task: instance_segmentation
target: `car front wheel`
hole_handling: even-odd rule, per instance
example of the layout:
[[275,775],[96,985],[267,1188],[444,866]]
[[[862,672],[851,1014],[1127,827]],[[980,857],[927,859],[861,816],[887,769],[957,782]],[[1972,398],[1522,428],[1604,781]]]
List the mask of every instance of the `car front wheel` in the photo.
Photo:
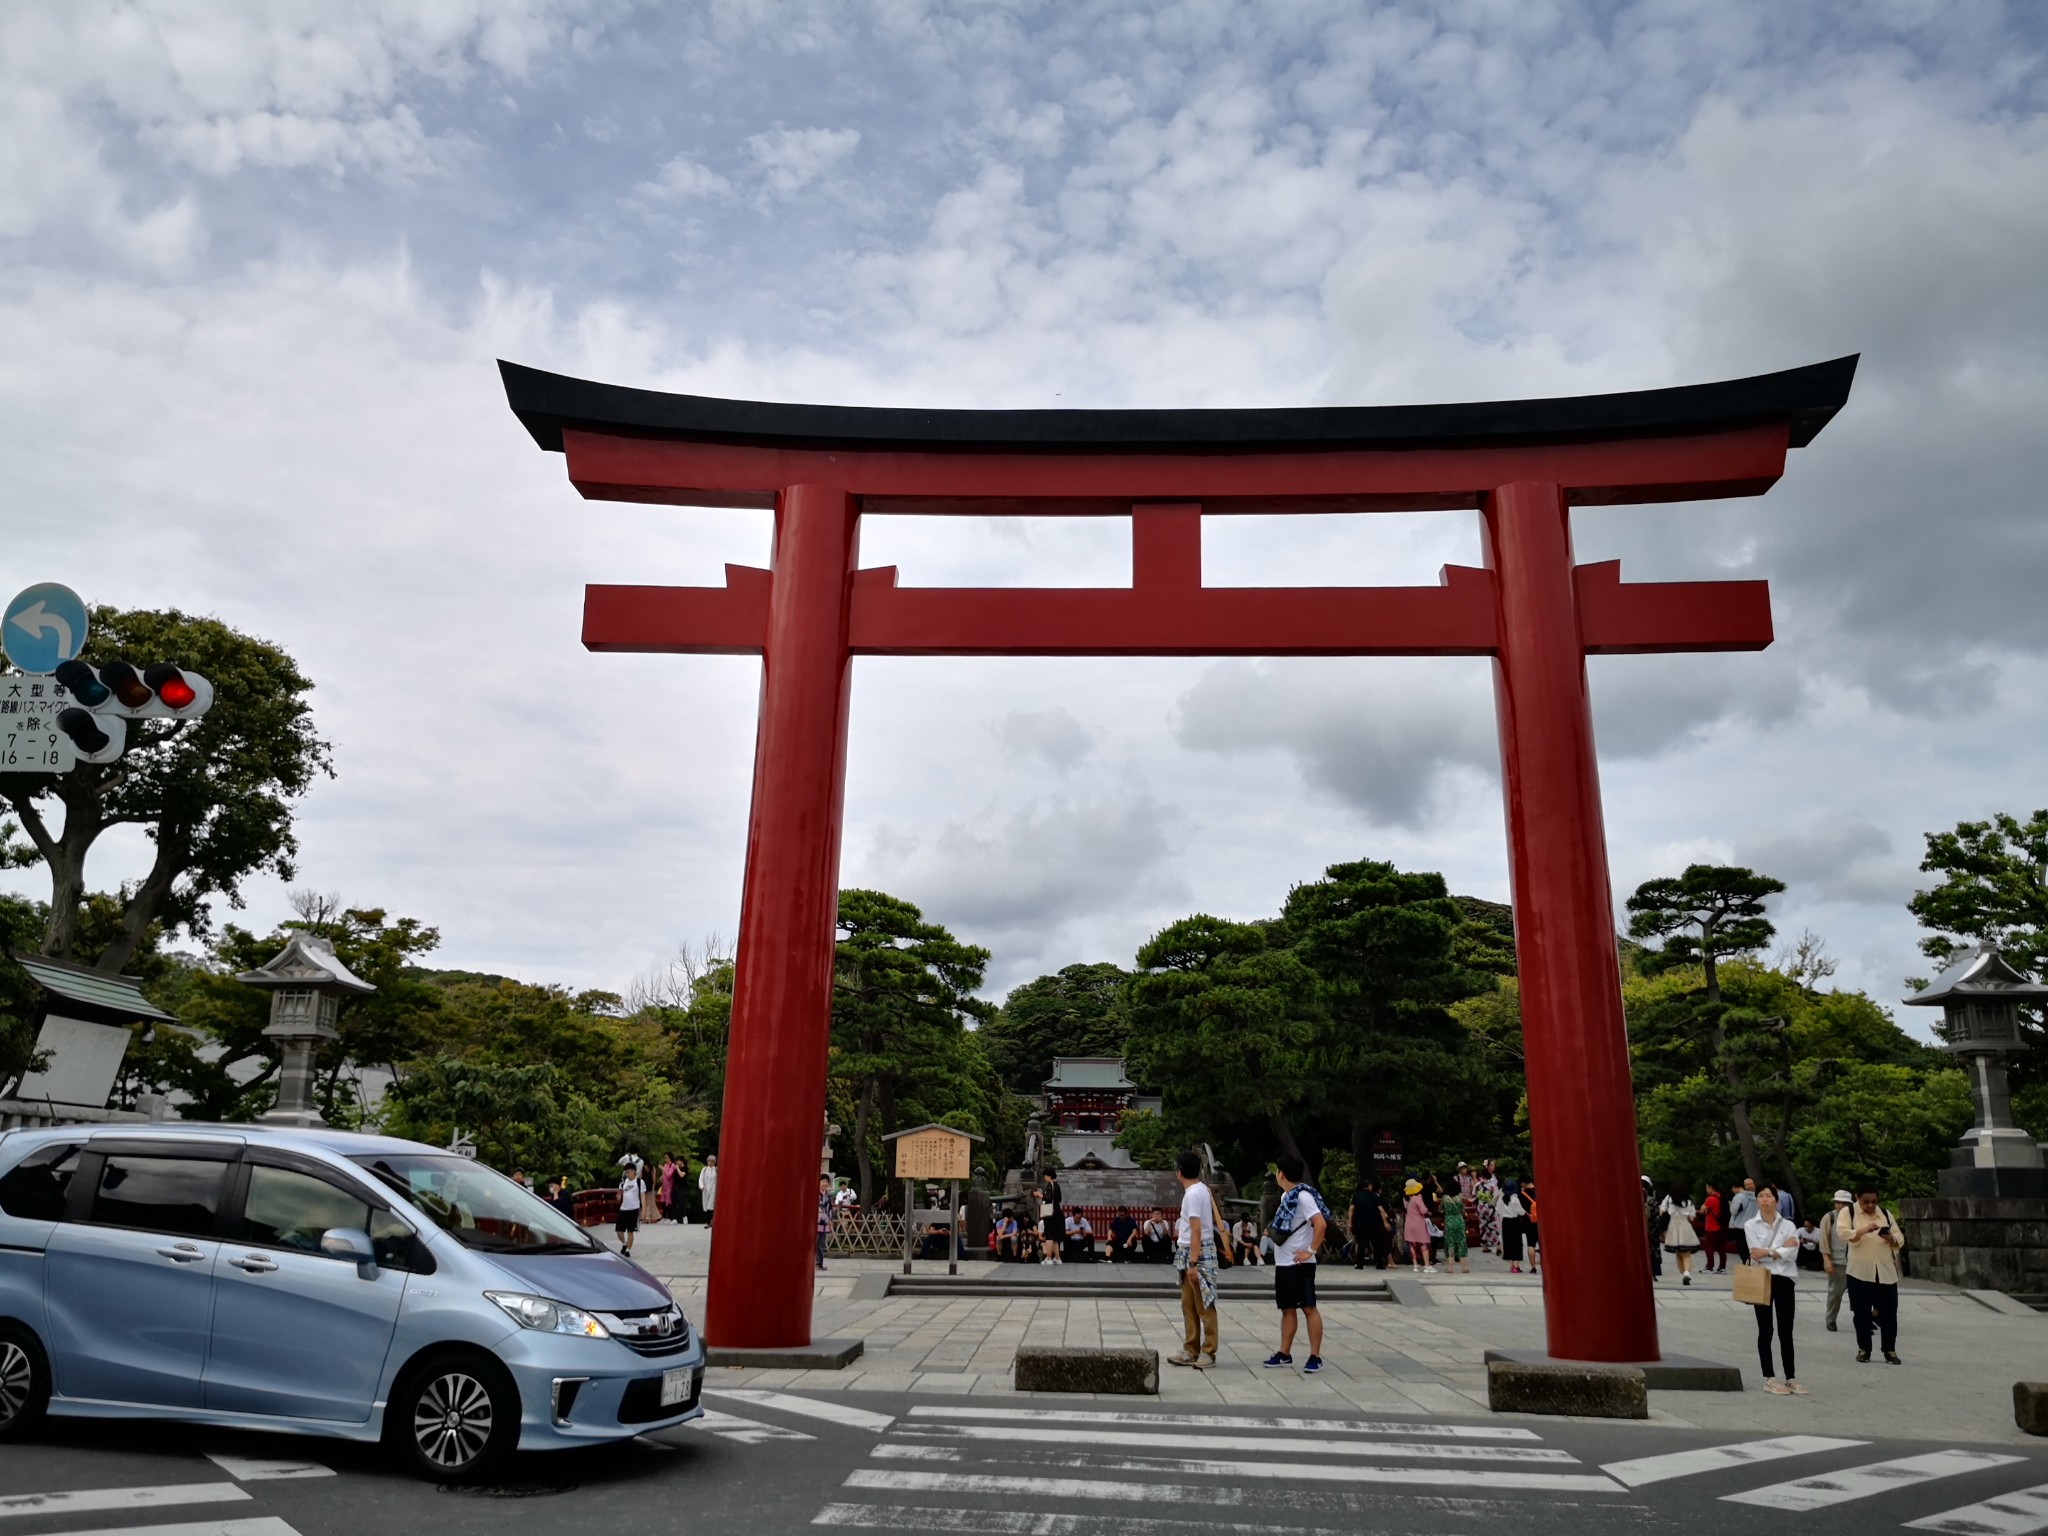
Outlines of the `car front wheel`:
[[515,1383],[500,1364],[486,1356],[462,1351],[435,1357],[414,1371],[390,1408],[389,1435],[419,1473],[443,1482],[481,1481],[503,1467],[517,1446],[520,1424],[520,1403]]
[[0,1323],[0,1442],[25,1436],[42,1419],[50,1394],[50,1371],[47,1357],[33,1333],[18,1324]]

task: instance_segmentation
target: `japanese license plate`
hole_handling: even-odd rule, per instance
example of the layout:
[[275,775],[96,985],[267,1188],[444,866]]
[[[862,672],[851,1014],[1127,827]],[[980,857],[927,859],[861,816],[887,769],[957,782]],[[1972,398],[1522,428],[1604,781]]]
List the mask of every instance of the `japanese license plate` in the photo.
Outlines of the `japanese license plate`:
[[660,1400],[663,1407],[675,1406],[687,1400],[690,1394],[691,1371],[688,1367],[666,1369],[663,1374]]

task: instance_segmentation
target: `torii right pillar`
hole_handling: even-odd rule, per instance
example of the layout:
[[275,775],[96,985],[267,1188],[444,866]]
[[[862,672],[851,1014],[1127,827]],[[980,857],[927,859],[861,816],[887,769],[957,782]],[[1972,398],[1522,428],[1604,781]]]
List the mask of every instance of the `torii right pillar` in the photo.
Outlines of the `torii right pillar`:
[[[1616,1155],[1612,1127],[1634,1124],[1633,1092],[1585,657],[1566,496],[1558,484],[1519,482],[1495,488],[1482,510],[1484,565],[1494,573],[1497,626],[1494,672],[1532,1139],[1539,1152],[1539,1200],[1545,1245],[1560,1253],[1601,1253],[1601,1264],[1577,1266],[1574,1286],[1544,1289],[1549,1352],[1558,1357],[1650,1362],[1660,1357],[1654,1314],[1640,1303],[1651,1282],[1646,1240],[1629,1242],[1630,1224],[1615,1215],[1642,1209],[1639,1162]],[[1550,1188],[1553,1173],[1570,1185]]]

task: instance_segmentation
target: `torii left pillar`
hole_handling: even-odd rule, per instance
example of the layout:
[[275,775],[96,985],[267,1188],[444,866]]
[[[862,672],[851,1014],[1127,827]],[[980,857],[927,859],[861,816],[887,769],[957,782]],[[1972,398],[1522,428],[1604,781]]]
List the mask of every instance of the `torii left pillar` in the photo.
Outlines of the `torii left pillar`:
[[722,1134],[720,1207],[728,1211],[713,1239],[706,1337],[731,1348],[788,1345],[791,1319],[809,1317],[813,1282],[810,1264],[792,1265],[787,1232],[807,1230],[815,1186],[818,1128],[824,1121],[830,1033],[817,1027],[830,1013],[851,670],[848,634],[859,531],[855,499],[841,488],[813,483],[789,486],[777,498],[763,670],[733,1011],[746,1025],[731,1030]]

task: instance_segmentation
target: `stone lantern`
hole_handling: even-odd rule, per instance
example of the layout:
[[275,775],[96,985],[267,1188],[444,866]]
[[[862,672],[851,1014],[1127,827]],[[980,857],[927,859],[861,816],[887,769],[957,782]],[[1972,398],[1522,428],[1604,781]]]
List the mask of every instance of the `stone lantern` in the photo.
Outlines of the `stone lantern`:
[[325,1123],[312,1102],[313,1057],[322,1045],[338,1038],[336,1019],[343,994],[369,994],[376,988],[352,974],[336,957],[328,940],[301,933],[293,936],[286,948],[261,968],[237,977],[243,983],[271,991],[271,1013],[265,1036],[278,1042],[281,1053],[278,1097],[272,1109],[260,1118],[265,1123],[316,1127]]
[[2020,1007],[2048,1005],[2048,985],[2036,984],[2006,961],[1993,942],[1986,940],[1972,953],[1956,960],[1917,996],[1904,1000],[1907,1006],[1942,1007],[1944,1017],[1938,1029],[1944,1050],[1961,1058],[1970,1075],[1976,1119],[1938,1179],[1942,1196],[2035,1199],[2048,1194],[2048,1177],[2041,1145],[2012,1121],[2006,1057],[2027,1047],[2018,1020]]

